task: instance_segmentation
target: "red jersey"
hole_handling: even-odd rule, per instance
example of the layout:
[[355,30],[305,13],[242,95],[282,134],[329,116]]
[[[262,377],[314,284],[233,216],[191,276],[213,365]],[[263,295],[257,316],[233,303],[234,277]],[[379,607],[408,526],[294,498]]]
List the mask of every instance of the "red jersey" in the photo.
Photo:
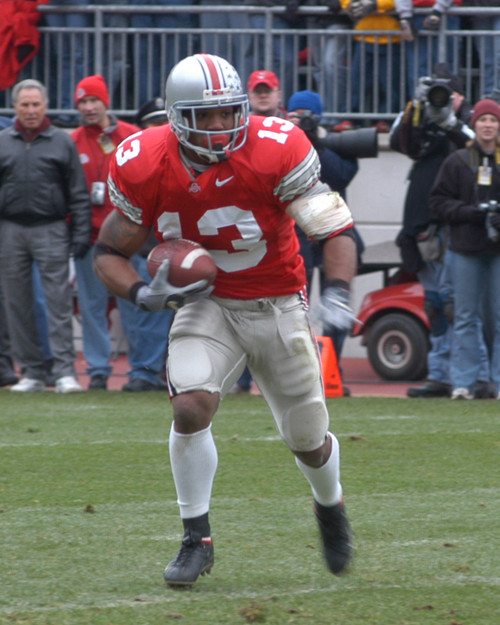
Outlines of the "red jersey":
[[203,173],[195,176],[181,160],[178,141],[169,125],[149,129],[126,139],[118,148],[111,164],[108,183],[111,200],[120,211],[134,222],[146,226],[154,226],[160,240],[175,237],[184,237],[198,242],[210,251],[219,269],[213,294],[223,298],[245,299],[282,296],[296,293],[304,287],[306,278],[293,221],[286,213],[287,206],[295,198],[305,193],[319,180],[320,166],[318,156],[303,131],[289,121],[273,117],[251,116],[247,140],[242,148],[232,153],[227,161],[210,165]]
[[[106,182],[113,153],[118,145],[127,137],[139,131],[136,126],[120,120],[105,130],[97,125],[89,125],[81,126],[72,132],[71,136],[76,144],[84,170],[89,191],[93,182]],[[113,207],[107,192],[103,205],[92,205],[91,226],[91,242],[94,243],[104,220]]]

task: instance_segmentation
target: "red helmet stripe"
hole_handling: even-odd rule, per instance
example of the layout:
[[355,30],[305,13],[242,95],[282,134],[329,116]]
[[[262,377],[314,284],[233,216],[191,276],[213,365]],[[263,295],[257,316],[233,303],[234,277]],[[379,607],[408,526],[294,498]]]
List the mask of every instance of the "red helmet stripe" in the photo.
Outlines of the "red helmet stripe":
[[200,62],[203,68],[206,78],[207,84],[207,88],[213,90],[218,90],[222,88],[221,77],[217,66],[214,62],[212,55],[206,54],[199,54],[198,57],[200,57]]

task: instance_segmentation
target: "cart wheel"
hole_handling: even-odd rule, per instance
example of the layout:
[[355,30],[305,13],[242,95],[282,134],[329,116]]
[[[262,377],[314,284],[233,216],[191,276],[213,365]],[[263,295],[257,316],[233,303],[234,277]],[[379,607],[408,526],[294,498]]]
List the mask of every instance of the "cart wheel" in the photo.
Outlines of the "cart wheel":
[[425,377],[427,370],[427,354],[429,347],[428,335],[427,331],[420,322],[407,315],[396,313],[392,313],[378,319],[371,327],[367,343],[368,355],[371,365],[378,374],[385,379],[392,380],[418,380]]

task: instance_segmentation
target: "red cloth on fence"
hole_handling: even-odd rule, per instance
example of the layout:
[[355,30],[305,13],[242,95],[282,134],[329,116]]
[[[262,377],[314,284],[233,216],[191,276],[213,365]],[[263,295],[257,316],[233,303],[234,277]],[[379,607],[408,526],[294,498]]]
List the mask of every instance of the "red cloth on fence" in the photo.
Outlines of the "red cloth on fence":
[[0,89],[4,90],[12,86],[17,80],[20,70],[38,53],[40,42],[40,34],[37,27],[41,15],[37,7],[41,4],[48,4],[50,0],[0,0]]

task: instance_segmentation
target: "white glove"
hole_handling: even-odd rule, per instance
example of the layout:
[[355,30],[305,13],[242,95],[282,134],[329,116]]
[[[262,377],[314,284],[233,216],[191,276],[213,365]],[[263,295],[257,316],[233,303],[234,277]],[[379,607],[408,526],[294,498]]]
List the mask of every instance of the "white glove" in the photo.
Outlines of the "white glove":
[[434,107],[428,102],[426,103],[425,110],[426,116],[429,121],[433,122],[446,130],[450,130],[455,126],[457,119],[453,109],[453,97],[451,97],[448,105],[444,107]]
[[323,322],[324,326],[336,328],[340,330],[349,331],[354,322],[358,321],[355,316],[349,304],[350,294],[348,290],[339,286],[328,286],[324,291],[321,297],[318,313],[319,319]]
[[347,12],[351,18],[356,21],[369,14],[377,11],[377,0],[351,0],[351,1],[347,9]]
[[149,285],[143,284],[138,290],[135,299],[135,303],[142,309],[148,311],[159,311],[168,308],[176,310],[187,304],[208,296],[214,289],[213,285],[207,286],[207,280],[201,280],[184,287],[175,287],[168,282],[168,278],[170,265],[170,261],[166,259],[162,263],[158,269],[156,274],[152,281]]

